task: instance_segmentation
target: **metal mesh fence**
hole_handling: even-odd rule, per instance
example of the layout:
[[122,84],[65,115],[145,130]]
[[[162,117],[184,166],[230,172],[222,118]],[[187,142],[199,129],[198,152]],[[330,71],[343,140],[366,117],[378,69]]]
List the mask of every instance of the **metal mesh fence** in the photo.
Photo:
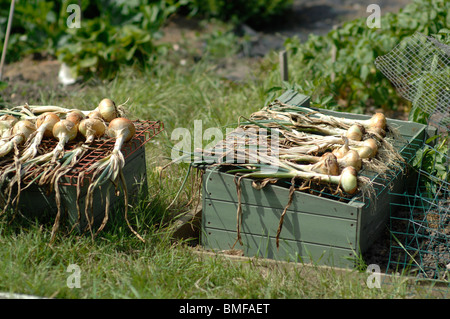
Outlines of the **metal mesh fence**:
[[449,147],[450,113],[450,48],[431,37],[416,33],[402,41],[387,54],[376,59],[376,66],[391,82],[397,90],[398,94],[411,102],[414,109],[419,108],[428,117],[428,134],[412,162],[413,171],[417,178],[417,183],[409,186],[408,191],[397,195],[403,200],[391,204],[390,226],[391,240],[388,270],[406,272],[420,278],[433,279],[446,282],[450,281],[450,152]]
[[412,102],[413,107],[418,107],[424,112],[430,115],[434,113],[439,118],[439,124],[445,126],[450,125],[450,89],[449,85],[450,71],[450,47],[439,42],[431,36],[426,36],[417,32],[402,41],[386,55],[380,56],[375,60],[375,65],[390,81],[395,87],[399,95]]
[[389,269],[395,271],[406,271],[410,274],[416,275],[420,278],[450,281],[450,185],[448,177],[450,172],[448,150],[448,134],[440,133],[435,139],[432,145],[425,143],[422,149],[418,152],[414,161],[414,166],[417,177],[417,184],[410,187],[409,191],[396,196],[401,196],[403,200],[398,203],[391,203],[391,209],[390,221],[391,239]]

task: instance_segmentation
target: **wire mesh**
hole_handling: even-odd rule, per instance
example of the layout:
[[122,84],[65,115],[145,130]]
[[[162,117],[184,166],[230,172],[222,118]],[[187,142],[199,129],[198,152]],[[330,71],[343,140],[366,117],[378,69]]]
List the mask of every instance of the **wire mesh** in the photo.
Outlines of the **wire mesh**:
[[424,112],[430,115],[434,113],[438,118],[441,125],[450,125],[450,112],[449,108],[450,100],[450,89],[449,85],[450,71],[450,47],[441,43],[432,37],[416,32],[411,36],[404,39],[398,45],[385,55],[377,57],[375,61],[376,67],[387,77],[397,90],[399,95],[412,102],[413,107],[418,107]]
[[420,278],[445,280],[450,281],[450,185],[448,176],[450,172],[449,163],[450,159],[448,149],[448,133],[441,132],[430,140],[417,153],[413,163],[416,169],[417,183],[405,193],[398,195],[403,197],[403,202],[399,204],[391,204],[390,224],[391,228],[391,242],[389,264],[389,269],[398,271],[400,269],[416,275]]
[[[96,139],[90,146],[88,150],[72,169],[67,173],[63,177],[60,181],[60,185],[71,186],[77,185],[78,181],[78,177],[80,173],[85,171],[92,165],[109,154],[114,149],[115,139],[109,138]],[[130,156],[164,129],[163,123],[159,121],[147,121],[137,120],[132,122],[137,130],[133,138],[128,142],[124,144],[121,150],[125,159],[129,158]],[[54,149],[57,143],[56,139],[44,138],[40,146],[43,152],[48,152]],[[89,184],[91,180],[91,174],[84,174],[83,178],[80,182],[80,185]],[[74,148],[79,144],[76,143],[67,144],[65,149],[70,150]]]
[[400,95],[412,102],[413,106],[427,113],[428,120],[427,127],[428,134],[424,139],[420,148],[415,154],[411,162],[417,178],[417,183],[409,187],[405,193],[396,195],[403,199],[396,203],[391,203],[390,222],[391,241],[388,270],[395,271],[405,271],[410,275],[415,275],[420,278],[450,281],[450,156],[449,133],[450,115],[449,111],[450,101],[450,48],[433,38],[416,33],[402,41],[387,54],[376,59],[376,65],[395,87]]

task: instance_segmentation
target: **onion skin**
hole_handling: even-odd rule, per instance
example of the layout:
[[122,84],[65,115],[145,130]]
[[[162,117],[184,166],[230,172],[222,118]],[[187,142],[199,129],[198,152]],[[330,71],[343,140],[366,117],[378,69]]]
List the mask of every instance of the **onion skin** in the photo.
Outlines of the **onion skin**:
[[378,147],[377,142],[373,139],[372,138],[364,140],[363,144],[365,147],[369,147],[372,151],[369,156],[371,157],[369,158],[375,157],[378,151]]
[[356,193],[357,189],[357,173],[355,169],[351,166],[347,166],[349,167],[344,168],[340,176],[340,184],[342,188],[345,192],[349,194],[353,194]]
[[338,160],[339,165],[343,168],[350,166],[354,168],[356,171],[360,171],[362,167],[362,161],[360,156],[358,152],[354,150],[349,150],[342,158]]
[[345,156],[346,153],[350,150],[349,145],[348,138],[343,136],[342,138],[344,141],[344,145],[339,148],[336,149],[331,152],[335,155],[337,159],[339,159]]
[[120,138],[123,142],[127,142],[133,138],[136,132],[136,130],[134,125],[132,121],[126,118],[120,117],[121,118],[116,118],[111,121],[108,126],[108,135],[113,138],[116,138],[118,141]]
[[[13,122],[9,120],[3,120],[1,121],[0,122],[0,138],[8,137],[11,135],[13,126],[18,121]],[[1,141],[0,143],[1,145]]]
[[354,124],[348,129],[345,136],[351,140],[357,141],[361,141],[364,133],[365,133],[365,130],[363,126],[359,124]]
[[102,117],[106,122],[110,122],[118,116],[117,108],[116,107],[115,102],[108,98],[104,98],[99,104],[97,108],[97,109],[100,113]]
[[103,118],[101,114],[98,110],[94,110],[90,112],[87,116],[87,118],[94,118],[103,120]]
[[77,125],[73,122],[69,120],[65,119],[58,121],[53,127],[52,132],[52,133],[54,137],[61,141],[63,140],[67,142],[72,140],[76,137],[78,132],[77,129]]
[[387,123],[385,115],[382,113],[375,113],[371,118],[369,122],[370,123],[369,126],[371,129],[376,129],[380,128],[384,130],[386,130],[386,125]]
[[36,120],[36,127],[38,130],[41,126],[45,125],[45,129],[43,133],[43,136],[48,137],[53,137],[53,132],[52,134],[53,126],[60,120],[59,116],[52,112],[48,112],[41,114]]
[[1,145],[0,150],[0,157],[3,157],[10,153],[16,145],[23,144],[28,138],[35,130],[35,125],[31,122],[27,120],[21,120],[16,123],[12,129],[13,134],[11,139]]
[[32,134],[36,131],[36,126],[31,121],[27,120],[21,120],[16,123],[13,128],[13,134],[19,134],[23,136],[24,138],[23,142],[24,141]]
[[66,114],[66,119],[75,123],[76,124],[80,123],[86,116],[85,117],[84,113],[78,110],[73,110]]
[[322,156],[320,161],[316,163],[312,166],[312,170],[319,173],[327,175],[331,175],[335,176],[339,175],[339,168],[338,161],[335,155],[329,152],[328,152],[323,155]]
[[106,130],[106,127],[103,121],[103,120],[96,118],[86,118],[81,121],[78,128],[79,132],[86,138],[86,143],[89,144],[96,138],[98,138],[104,135]]
[[18,121],[18,119],[14,116],[7,114],[0,116],[0,125],[1,127],[0,131],[2,131],[2,133],[5,129],[12,128]]

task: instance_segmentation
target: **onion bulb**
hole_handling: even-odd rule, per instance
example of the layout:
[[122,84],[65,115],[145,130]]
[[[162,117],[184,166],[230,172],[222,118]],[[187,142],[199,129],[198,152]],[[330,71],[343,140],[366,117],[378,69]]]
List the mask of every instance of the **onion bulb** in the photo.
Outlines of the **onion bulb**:
[[135,126],[132,121],[126,118],[120,117],[121,118],[116,118],[111,121],[108,126],[108,135],[111,137],[116,139],[116,143],[115,150],[120,150],[123,144],[127,142],[133,138],[136,132]]
[[47,112],[38,116],[36,120],[36,133],[28,143],[23,152],[20,159],[21,162],[25,162],[29,160],[34,158],[38,152],[38,148],[44,136],[45,137],[52,137],[53,135],[52,131],[55,124],[61,120],[55,113],[51,112]]
[[44,137],[53,137],[53,132],[52,134],[53,126],[60,120],[59,116],[52,112],[47,112],[38,116],[36,120],[36,126],[39,132],[42,132]]
[[349,144],[348,138],[344,136],[342,138],[344,142],[344,144],[340,147],[336,149],[332,152],[336,157],[338,159],[342,158],[350,149]]
[[115,103],[111,99],[107,98],[106,98],[102,100],[101,101],[98,106],[97,109],[100,113],[102,117],[106,122],[110,122],[114,119],[118,117],[118,112]]
[[12,151],[15,146],[22,144],[27,140],[30,135],[34,133],[36,129],[34,124],[28,120],[20,120],[13,126],[11,139],[0,147],[0,158],[8,154]]
[[342,170],[339,181],[340,185],[345,192],[349,194],[354,194],[357,190],[357,172],[352,166],[348,166]]
[[292,179],[293,178],[301,178],[307,180],[314,180],[319,182],[330,183],[341,186],[344,191],[349,194],[354,194],[357,190],[358,179],[356,170],[350,166],[343,169],[340,175],[330,175],[307,171],[298,170],[293,168],[285,169],[273,172],[261,170],[258,169],[252,172],[242,175],[241,178],[275,178],[279,179],[286,178]]
[[75,123],[76,124],[80,123],[86,116],[85,115],[82,111],[74,109],[67,113],[66,118],[66,119]]
[[336,156],[330,152],[327,152],[320,157],[312,156],[308,156],[308,158],[303,157],[300,159],[315,163],[313,164],[295,164],[291,162],[286,162],[287,165],[301,171],[310,172],[315,172],[320,174],[337,176],[339,173],[339,166]]
[[63,119],[55,123],[53,127],[52,133],[54,137],[58,140],[58,142],[54,149],[50,152],[41,155],[31,160],[31,162],[36,163],[42,164],[50,161],[51,164],[55,164],[58,159],[64,152],[64,146],[70,141],[76,138],[78,132],[77,125],[73,122],[66,119]]
[[378,146],[375,140],[371,138],[364,140],[362,146],[355,148],[355,149],[359,154],[362,159],[367,159],[375,157],[378,151]]
[[339,175],[339,167],[337,159],[335,155],[329,152],[323,154],[320,161],[312,165],[312,170],[319,173],[327,175],[335,175],[335,176]]
[[382,113],[375,113],[371,118],[368,125],[370,129],[381,129],[386,130],[386,125],[387,123],[385,115]]
[[58,141],[57,145],[53,151],[53,156],[52,161],[54,162],[64,150],[64,145],[76,138],[78,132],[77,126],[74,122],[65,119],[60,121],[55,124],[52,131],[53,135]]
[[0,136],[1,138],[5,137],[9,137],[11,132],[12,132],[12,127],[13,127],[16,122],[17,124],[18,119],[14,116],[7,114],[0,116]]
[[345,136],[351,140],[357,141],[361,141],[365,130],[363,126],[359,124],[354,124],[348,129]]
[[103,136],[106,130],[106,128],[105,124],[102,119],[94,118],[87,118],[82,120],[79,124],[78,130],[86,139],[86,144],[90,144],[96,138]]
[[94,118],[103,120],[103,118],[101,114],[98,110],[94,110],[90,112],[87,116],[89,118]]
[[354,168],[357,171],[361,170],[362,166],[362,161],[360,156],[358,152],[354,150],[349,150],[342,158],[338,159],[339,167],[344,168],[350,166]]

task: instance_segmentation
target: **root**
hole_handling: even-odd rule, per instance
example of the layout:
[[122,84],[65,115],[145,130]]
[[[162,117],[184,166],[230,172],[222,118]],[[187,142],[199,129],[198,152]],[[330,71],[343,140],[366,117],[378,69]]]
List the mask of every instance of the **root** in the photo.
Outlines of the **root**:
[[235,175],[234,181],[236,186],[237,192],[238,201],[237,216],[237,238],[234,244],[233,244],[232,248],[233,250],[235,246],[238,241],[242,247],[243,244],[241,236],[241,226],[242,212],[241,191],[241,179],[245,176],[240,176],[237,178],[235,178],[239,175]]
[[126,183],[122,170],[121,170],[119,175],[121,180],[124,192],[124,198],[125,214],[125,219],[127,223],[128,226],[135,236],[143,242],[145,243],[145,241],[133,228],[129,222],[128,217],[128,193]]
[[279,224],[276,235],[276,243],[277,251],[279,248],[279,238],[282,228],[284,220],[284,217],[288,209],[292,203],[293,197],[293,195],[295,191],[295,179],[297,178],[293,177],[291,181],[291,186],[290,186],[288,203],[285,206],[280,218]]

